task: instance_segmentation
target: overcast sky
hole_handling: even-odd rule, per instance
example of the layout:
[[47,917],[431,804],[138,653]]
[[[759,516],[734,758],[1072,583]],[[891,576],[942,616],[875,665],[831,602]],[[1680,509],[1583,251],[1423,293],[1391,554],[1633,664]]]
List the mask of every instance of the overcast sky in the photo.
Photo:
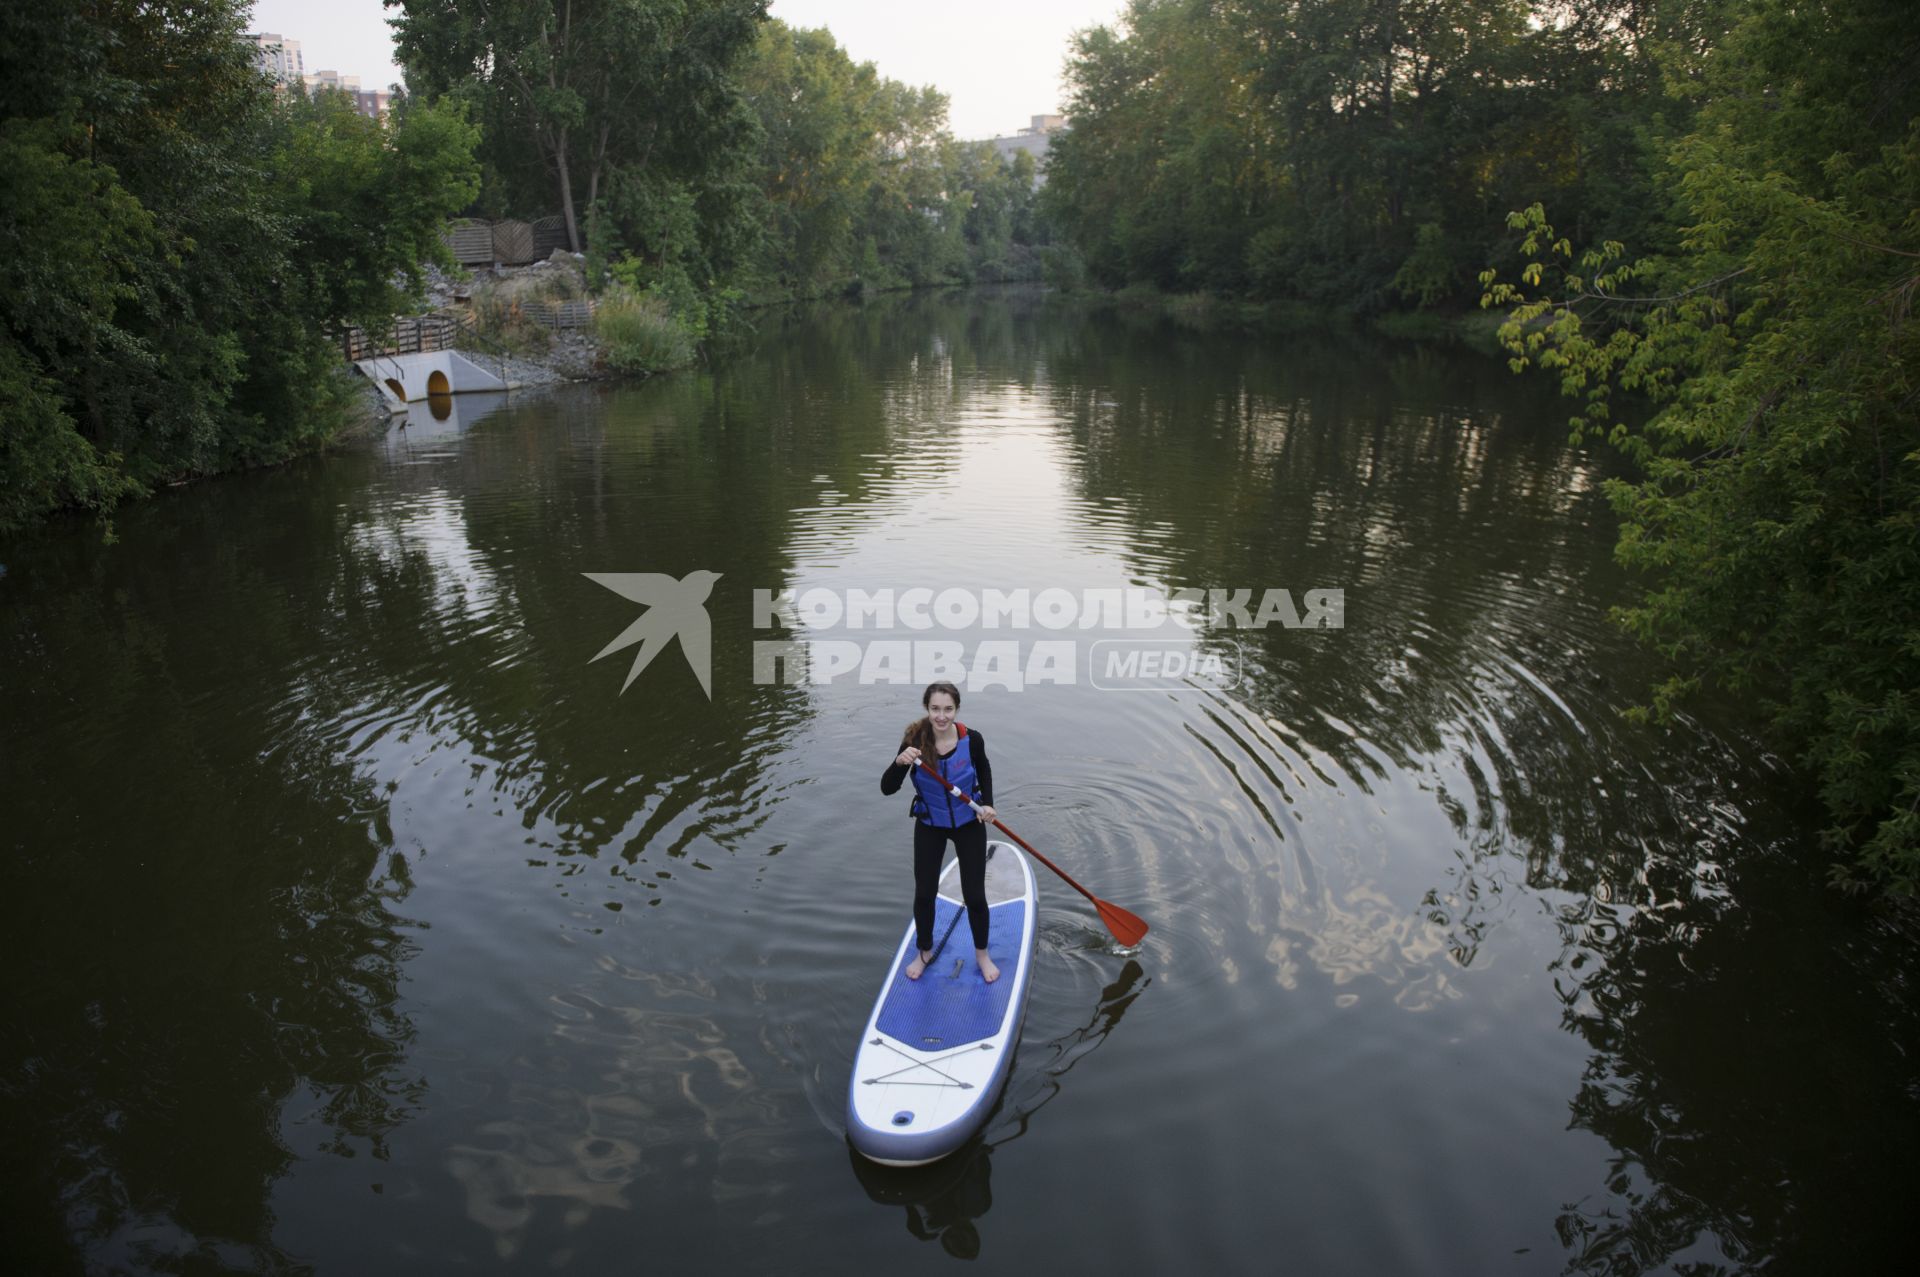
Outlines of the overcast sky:
[[[1058,77],[1072,31],[1114,20],[1125,0],[855,0],[773,0],[772,14],[794,26],[828,28],[856,61],[873,61],[884,76],[916,85],[934,84],[950,96],[950,124],[957,138],[972,139],[1013,133],[1033,115],[1057,111],[1063,98]],[[390,35],[380,0],[255,0],[252,30],[273,32],[301,42],[306,71],[330,70],[361,77],[364,87],[383,87],[402,78],[392,59]]]

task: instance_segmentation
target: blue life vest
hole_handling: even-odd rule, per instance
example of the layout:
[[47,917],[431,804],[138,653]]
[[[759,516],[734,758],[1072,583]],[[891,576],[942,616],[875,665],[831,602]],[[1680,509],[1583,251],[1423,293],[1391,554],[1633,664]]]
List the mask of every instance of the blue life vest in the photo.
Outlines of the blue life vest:
[[[911,814],[923,822],[942,828],[958,827],[977,819],[971,807],[953,796],[916,767],[911,772],[917,795],[911,807]],[[923,757],[925,761],[952,784],[978,801],[980,794],[978,778],[972,762],[969,735],[964,725],[957,724],[959,739],[952,753],[945,757]]]

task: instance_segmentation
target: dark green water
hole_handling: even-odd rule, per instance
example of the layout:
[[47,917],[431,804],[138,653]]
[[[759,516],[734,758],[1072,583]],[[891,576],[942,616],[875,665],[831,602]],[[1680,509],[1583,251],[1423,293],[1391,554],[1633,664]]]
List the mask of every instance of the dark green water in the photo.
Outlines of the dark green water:
[[[1867,1271],[1899,1262],[1920,1122],[1913,942],[1802,867],[1810,813],[1734,705],[1658,730],[1618,719],[1656,670],[1605,619],[1628,589],[1611,564],[1604,459],[1567,446],[1560,403],[1479,355],[1326,336],[1223,337],[985,293],[767,319],[754,347],[699,375],[474,406],[313,463],[188,487],[122,513],[112,547],[88,524],[60,527],[0,552],[0,796],[5,814],[4,1243],[18,1272],[849,1271],[975,1257],[1001,1271],[1558,1273]],[[1345,628],[1210,634],[1238,680],[1116,693],[1079,681],[974,691],[960,716],[991,736],[1003,818],[1094,890],[1154,925],[1142,948],[1119,952],[1079,896],[1044,875],[1037,977],[1011,1085],[980,1141],[930,1171],[879,1171],[849,1153],[842,1120],[852,1046],[906,919],[910,878],[905,803],[876,789],[917,687],[755,682],[753,590],[1128,588],[1341,588]],[[590,661],[640,611],[583,572],[721,572],[711,597],[712,700],[671,647],[620,693],[632,651]],[[1071,640],[1082,659],[1109,630],[868,634],[840,626],[833,639]]]

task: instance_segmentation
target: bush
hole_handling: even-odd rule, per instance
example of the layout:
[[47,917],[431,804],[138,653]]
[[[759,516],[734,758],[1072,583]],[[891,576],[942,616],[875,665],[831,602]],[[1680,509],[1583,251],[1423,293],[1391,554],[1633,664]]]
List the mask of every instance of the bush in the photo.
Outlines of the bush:
[[1086,286],[1087,272],[1085,260],[1069,245],[1052,245],[1039,249],[1042,280],[1048,285],[1061,291],[1078,291]]
[[[483,295],[473,301],[474,322],[471,348],[496,353],[503,351],[519,357],[540,357],[551,348],[551,335],[545,327],[528,315],[518,298]],[[456,344],[469,345],[465,335]]]
[[602,301],[595,317],[596,333],[606,353],[608,365],[623,373],[655,373],[685,367],[694,362],[694,343],[663,300],[655,296],[637,295],[623,290],[609,293]]
[[[1683,64],[1669,81],[1704,103],[1689,132],[1673,143],[1656,194],[1675,220],[1670,249],[1632,261],[1623,242],[1607,239],[1583,253],[1554,229],[1540,203],[1509,217],[1527,261],[1516,284],[1484,271],[1485,305],[1513,306],[1500,333],[1517,369],[1537,364],[1585,403],[1573,422],[1575,438],[1607,437],[1641,468],[1605,486],[1622,523],[1616,559],[1648,575],[1645,593],[1615,616],[1671,664],[1635,718],[1667,718],[1705,687],[1732,694],[1764,711],[1816,780],[1831,822],[1822,837],[1836,882],[1920,898],[1920,505],[1920,331],[1912,307],[1920,245],[1920,82],[1913,76],[1910,0],[1838,0],[1821,5],[1749,5],[1697,76]],[[1616,393],[1651,398],[1658,411],[1638,426],[1617,420]]]
[[1428,222],[1417,227],[1414,249],[1401,265],[1389,287],[1401,297],[1422,308],[1428,308],[1454,294],[1459,281],[1459,270],[1443,228],[1438,223]]

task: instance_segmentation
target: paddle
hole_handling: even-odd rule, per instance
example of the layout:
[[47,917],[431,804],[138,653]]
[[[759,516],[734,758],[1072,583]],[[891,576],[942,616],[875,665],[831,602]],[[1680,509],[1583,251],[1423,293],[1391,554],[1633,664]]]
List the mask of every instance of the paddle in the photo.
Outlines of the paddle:
[[[990,823],[1093,903],[1102,920],[1120,943],[1129,948],[1138,945],[1149,929],[1145,922],[1130,912],[1095,896],[996,818]],[[931,777],[955,798],[967,803],[979,816],[981,808],[923,760],[916,760],[915,765]]]

